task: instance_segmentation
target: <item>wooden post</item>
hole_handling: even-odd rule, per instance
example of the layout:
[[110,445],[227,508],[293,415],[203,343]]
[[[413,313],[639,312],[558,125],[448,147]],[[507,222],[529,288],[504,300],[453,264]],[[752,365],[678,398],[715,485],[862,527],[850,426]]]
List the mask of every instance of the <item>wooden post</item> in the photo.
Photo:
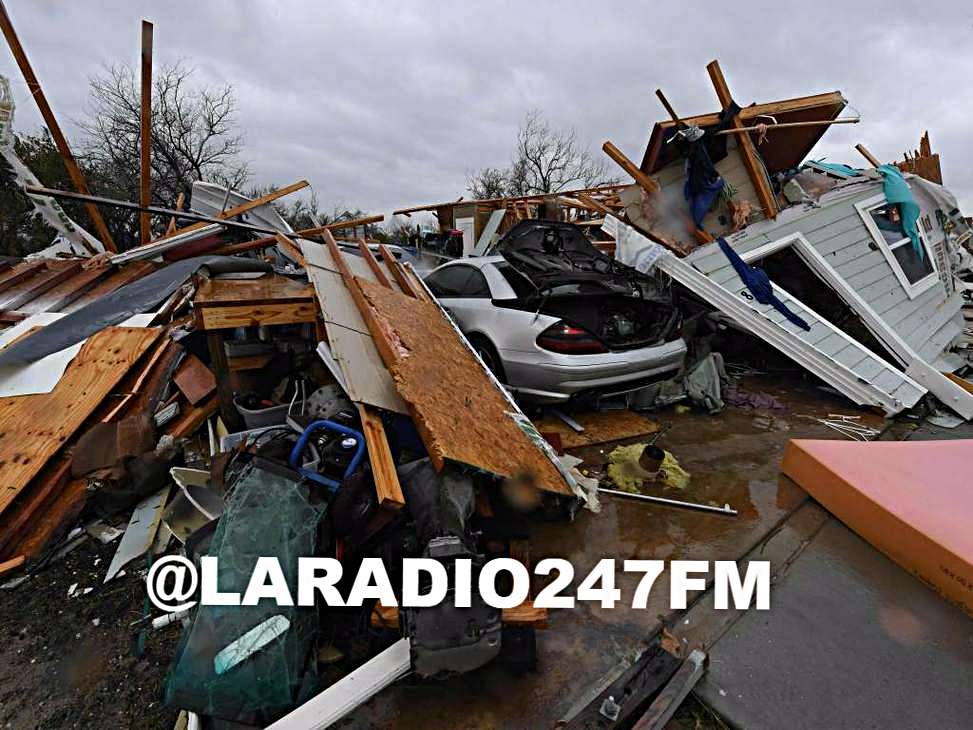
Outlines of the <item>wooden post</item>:
[[673,122],[679,123],[681,120],[663,93],[661,89],[656,89],[655,94],[669,114]]
[[[776,201],[766,176],[765,171],[749,134],[738,135],[738,142],[744,164],[756,192],[762,208],[767,218],[775,218],[777,213]],[[706,66],[723,111],[728,108],[733,100],[718,63],[715,59]],[[732,126],[737,129],[742,128],[743,124],[738,115],[732,121]]]
[[[140,204],[144,207],[151,205],[151,121],[153,24],[143,19],[141,31],[141,93],[140,138]],[[143,211],[140,215],[140,240],[143,245],[151,242],[151,214]]]
[[869,163],[873,168],[878,168],[882,163],[875,157],[870,152],[863,144],[859,143],[854,147]]
[[624,170],[644,189],[651,194],[657,192],[659,188],[658,184],[651,178],[643,172],[613,144],[607,140],[603,145],[602,150],[619,165]]
[[[4,4],[0,1],[0,25],[13,55],[23,75],[29,91],[34,99],[58,149],[66,168],[77,191],[83,194],[90,194],[84,177],[61,130],[17,36]],[[110,252],[117,253],[117,248],[95,203],[86,203],[85,206],[101,241]]]

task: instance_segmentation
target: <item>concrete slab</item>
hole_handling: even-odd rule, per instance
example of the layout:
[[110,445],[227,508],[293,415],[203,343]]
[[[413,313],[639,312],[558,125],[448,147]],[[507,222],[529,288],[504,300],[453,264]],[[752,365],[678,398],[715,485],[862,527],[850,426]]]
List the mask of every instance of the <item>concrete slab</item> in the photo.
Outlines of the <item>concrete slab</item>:
[[732,726],[749,728],[894,727],[936,728],[968,726],[973,702],[973,635],[969,618],[832,518],[821,528],[772,589],[770,611],[748,611],[711,647],[709,671],[697,687],[696,693]]

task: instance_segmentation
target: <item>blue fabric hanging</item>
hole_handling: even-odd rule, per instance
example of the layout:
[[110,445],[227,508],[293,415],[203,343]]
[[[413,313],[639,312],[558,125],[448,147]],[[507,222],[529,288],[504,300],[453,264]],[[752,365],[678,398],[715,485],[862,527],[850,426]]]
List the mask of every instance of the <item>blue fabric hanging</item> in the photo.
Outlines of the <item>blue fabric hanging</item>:
[[893,165],[885,164],[877,168],[883,177],[884,185],[883,191],[887,201],[891,204],[898,204],[900,213],[903,231],[910,239],[913,247],[920,260],[924,259],[925,253],[918,233],[917,222],[920,210],[900,170]]
[[762,269],[749,266],[727,243],[722,236],[716,240],[721,249],[741,279],[760,304],[770,304],[785,316],[787,320],[807,331],[811,329],[807,322],[790,310],[774,293],[768,275]]

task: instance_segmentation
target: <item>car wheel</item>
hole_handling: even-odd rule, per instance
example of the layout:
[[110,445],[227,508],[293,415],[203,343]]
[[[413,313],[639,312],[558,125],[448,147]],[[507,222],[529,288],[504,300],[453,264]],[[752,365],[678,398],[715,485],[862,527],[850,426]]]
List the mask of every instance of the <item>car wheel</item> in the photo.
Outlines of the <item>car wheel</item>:
[[496,350],[493,346],[485,337],[477,335],[473,335],[468,338],[475,351],[487,367],[501,383],[505,383],[505,375],[503,369],[502,362]]

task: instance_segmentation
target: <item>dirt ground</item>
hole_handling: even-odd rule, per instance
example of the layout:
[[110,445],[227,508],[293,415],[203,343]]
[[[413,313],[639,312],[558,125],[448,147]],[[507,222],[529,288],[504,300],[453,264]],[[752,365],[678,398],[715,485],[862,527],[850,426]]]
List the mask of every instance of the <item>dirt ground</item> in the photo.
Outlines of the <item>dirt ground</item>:
[[[160,704],[161,683],[179,637],[179,626],[148,633],[141,658],[133,656],[134,635],[128,626],[140,618],[144,593],[137,561],[129,565],[125,575],[105,585],[102,581],[119,541],[104,545],[89,539],[18,587],[0,591],[0,727],[16,730],[83,728],[136,728],[172,730],[178,712]],[[76,583],[76,594],[69,598],[69,588]]]

